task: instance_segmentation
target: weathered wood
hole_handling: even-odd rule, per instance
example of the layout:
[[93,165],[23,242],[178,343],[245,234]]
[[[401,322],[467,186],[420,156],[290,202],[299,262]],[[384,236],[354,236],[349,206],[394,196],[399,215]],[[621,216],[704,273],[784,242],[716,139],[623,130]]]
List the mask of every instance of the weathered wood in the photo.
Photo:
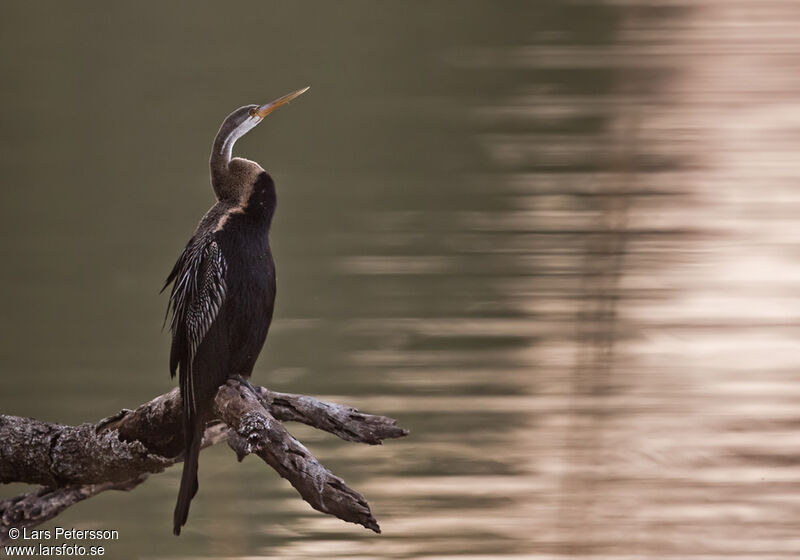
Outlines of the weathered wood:
[[[0,543],[4,542],[9,527],[33,527],[53,518],[69,506],[109,489],[129,490],[142,482],[146,477],[182,460],[183,443],[180,392],[175,389],[132,410],[123,410],[94,424],[71,426],[49,423],[29,418],[0,415],[0,483],[21,482],[41,485],[45,488],[0,502]],[[380,532],[365,499],[322,466],[305,447],[288,433],[278,421],[298,421],[329,432],[347,441],[380,444],[383,439],[402,437],[408,434],[390,418],[360,413],[351,407],[322,401],[307,396],[274,392],[262,387],[255,387],[258,398],[249,387],[231,379],[217,394],[215,408],[219,418],[207,426],[203,441],[204,447],[227,439],[240,458],[249,453],[257,454],[292,484],[313,508]]]
[[235,431],[236,437],[229,435],[229,443],[236,453],[240,461],[248,454],[255,453],[291,483],[300,494],[313,508],[349,522],[360,524],[378,533],[380,529],[364,497],[347,486],[342,479],[334,475],[319,463],[316,458],[279,423],[248,388],[232,381],[220,388],[216,398],[216,410],[220,418]]
[[365,414],[351,407],[335,403],[321,401],[308,396],[271,391],[262,387],[256,387],[265,404],[275,417],[282,421],[297,421],[333,434],[347,441],[378,445],[385,439],[399,438],[407,435],[408,431],[397,426],[396,420],[384,416]]
[[98,432],[96,425],[88,424],[73,426],[46,423],[34,419],[0,415],[0,483],[22,482],[53,487],[80,484],[94,484],[125,481],[146,472],[159,472],[173,463],[169,459],[152,453],[139,441],[122,441],[114,431]]

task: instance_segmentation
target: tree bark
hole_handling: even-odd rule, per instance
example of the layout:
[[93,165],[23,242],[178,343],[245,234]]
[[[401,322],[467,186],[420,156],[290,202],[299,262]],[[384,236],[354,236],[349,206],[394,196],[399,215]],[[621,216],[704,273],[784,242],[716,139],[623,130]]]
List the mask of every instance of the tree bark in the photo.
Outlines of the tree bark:
[[[160,472],[183,458],[182,406],[179,391],[175,389],[132,410],[125,410],[95,423],[72,426],[48,423],[29,418],[0,415],[0,483],[20,482],[42,485],[42,489],[0,501],[0,543],[6,542],[10,527],[25,528],[34,527],[54,517],[71,505],[109,489],[130,490],[143,482],[149,474]],[[313,455],[283,427],[279,421],[297,421],[334,434],[345,440],[378,445],[385,439],[402,437],[408,434],[390,418],[362,413],[344,405],[321,401],[308,396],[274,392],[262,387],[251,387],[230,379],[217,393],[215,403],[216,420],[208,424],[203,439],[203,447],[227,440],[241,461],[248,453],[256,454],[291,483],[313,508],[380,533],[379,527],[365,499],[319,463]]]

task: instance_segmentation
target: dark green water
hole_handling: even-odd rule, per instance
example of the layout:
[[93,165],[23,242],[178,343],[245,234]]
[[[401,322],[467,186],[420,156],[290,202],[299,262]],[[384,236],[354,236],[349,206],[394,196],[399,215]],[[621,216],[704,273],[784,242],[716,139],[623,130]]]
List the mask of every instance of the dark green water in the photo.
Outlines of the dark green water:
[[798,332],[800,78],[800,11],[793,1],[563,2],[378,2],[6,3],[0,23],[0,251],[0,412],[71,423],[96,420],[169,390],[162,282],[201,215],[213,201],[206,166],[211,142],[222,118],[240,104],[261,103],[308,84],[312,90],[237,143],[237,154],[259,161],[278,182],[279,208],[271,238],[280,276],[276,317],[254,380],[279,390],[309,393],[396,417],[413,435],[380,447],[356,446],[305,428],[289,426],[321,460],[367,497],[385,533],[379,536],[315,512],[258,459],[239,464],[224,445],[202,454],[200,490],[183,537],[170,535],[179,469],[155,476],[131,493],[107,493],[76,506],[56,519],[58,526],[120,530],[121,540],[106,544],[110,558],[471,558],[791,558],[800,554],[796,520],[800,514]]

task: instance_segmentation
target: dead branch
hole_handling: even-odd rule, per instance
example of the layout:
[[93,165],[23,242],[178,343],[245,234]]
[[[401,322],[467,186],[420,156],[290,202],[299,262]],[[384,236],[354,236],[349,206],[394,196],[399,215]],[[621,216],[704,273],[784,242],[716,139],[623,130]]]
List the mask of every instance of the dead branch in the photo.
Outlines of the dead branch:
[[220,388],[216,398],[216,408],[221,419],[235,431],[235,436],[229,435],[228,442],[237,454],[240,461],[249,453],[255,453],[291,483],[300,494],[314,509],[363,526],[379,533],[380,529],[363,496],[346,486],[344,482],[322,466],[304,446],[288,433],[247,388],[232,383]]
[[[160,472],[182,459],[181,398],[175,389],[132,410],[125,409],[96,423],[71,426],[49,423],[29,418],[0,415],[0,483],[20,482],[43,485],[42,489],[0,501],[0,543],[6,542],[9,528],[34,527],[54,517],[69,506],[107,490],[130,490],[145,480],[149,474]],[[258,455],[296,488],[304,500],[317,510],[380,532],[365,499],[319,463],[309,451],[286,431],[279,421],[297,421],[334,434],[345,440],[379,445],[383,440],[407,435],[407,431],[397,426],[395,420],[382,416],[363,414],[347,406],[322,401],[303,395],[280,393],[256,386],[258,397],[238,381],[230,380],[217,394],[215,404],[218,419],[207,426],[203,441],[203,447],[227,440],[240,459],[251,452]]]

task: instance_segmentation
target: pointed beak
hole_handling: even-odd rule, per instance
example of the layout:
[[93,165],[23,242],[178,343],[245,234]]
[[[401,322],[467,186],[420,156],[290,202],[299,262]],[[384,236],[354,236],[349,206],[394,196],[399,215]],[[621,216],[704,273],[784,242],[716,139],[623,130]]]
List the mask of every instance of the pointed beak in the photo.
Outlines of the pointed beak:
[[261,106],[254,110],[252,114],[263,119],[265,117],[270,113],[279,107],[287,104],[310,89],[310,86],[298,90],[283,96],[267,104]]

